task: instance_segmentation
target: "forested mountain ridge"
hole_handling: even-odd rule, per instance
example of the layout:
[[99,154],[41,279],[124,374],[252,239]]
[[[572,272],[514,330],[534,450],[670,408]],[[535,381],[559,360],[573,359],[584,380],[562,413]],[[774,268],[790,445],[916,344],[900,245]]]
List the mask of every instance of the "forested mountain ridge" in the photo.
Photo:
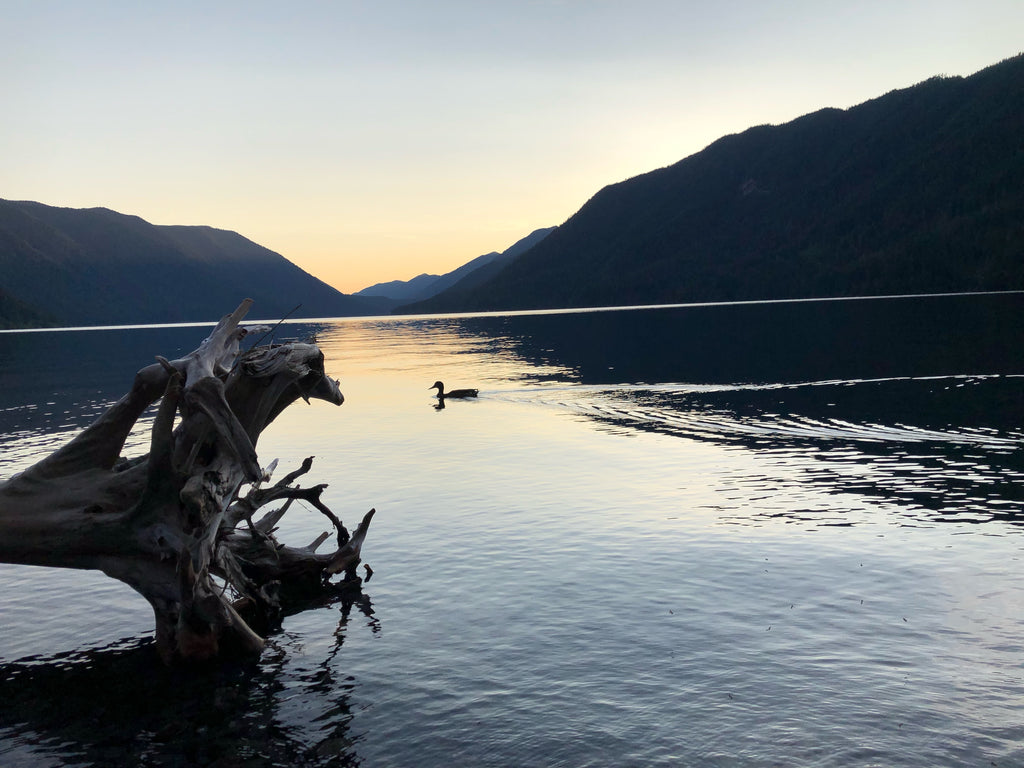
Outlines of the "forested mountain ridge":
[[936,77],[845,110],[824,109],[779,126],[760,126],[721,139],[679,163],[603,188],[563,225],[469,294],[445,292],[415,306],[415,311],[469,311],[914,293],[1024,289],[1024,56],[1017,56],[965,78]]
[[0,200],[0,328],[54,325],[74,326],[204,321],[216,320],[245,297],[254,298],[259,318],[280,318],[302,305],[292,316],[303,317],[372,314],[380,309],[371,301],[342,294],[277,254],[234,232],[202,226],[160,226],[104,208],[84,209],[58,208],[37,203]]

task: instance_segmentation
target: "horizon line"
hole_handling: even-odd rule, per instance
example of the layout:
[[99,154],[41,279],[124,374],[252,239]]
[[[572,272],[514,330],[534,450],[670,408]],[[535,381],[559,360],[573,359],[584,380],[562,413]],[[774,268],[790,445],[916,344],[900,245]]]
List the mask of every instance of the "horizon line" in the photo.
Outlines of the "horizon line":
[[[429,318],[526,316],[545,314],[568,314],[700,307],[823,302],[889,300],[894,299],[1005,295],[1024,294],[1024,289],[995,291],[969,291],[938,293],[819,297],[717,301],[560,308],[412,314],[404,315],[351,315],[308,318],[266,319],[243,322],[242,327],[272,324],[289,325],[306,323],[347,322],[366,320],[416,320]],[[25,333],[90,331],[157,329],[216,326],[220,319],[211,321],[194,321],[171,323],[128,324],[85,326],[70,326],[0,329],[0,334]]]

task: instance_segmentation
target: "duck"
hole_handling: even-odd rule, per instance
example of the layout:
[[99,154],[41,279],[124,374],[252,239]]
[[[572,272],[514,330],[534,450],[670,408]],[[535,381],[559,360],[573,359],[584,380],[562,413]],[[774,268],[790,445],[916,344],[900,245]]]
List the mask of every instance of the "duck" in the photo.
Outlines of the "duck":
[[437,397],[441,400],[448,398],[476,398],[479,390],[471,388],[461,389],[456,389],[449,392],[445,392],[443,382],[437,380],[429,389],[438,389]]

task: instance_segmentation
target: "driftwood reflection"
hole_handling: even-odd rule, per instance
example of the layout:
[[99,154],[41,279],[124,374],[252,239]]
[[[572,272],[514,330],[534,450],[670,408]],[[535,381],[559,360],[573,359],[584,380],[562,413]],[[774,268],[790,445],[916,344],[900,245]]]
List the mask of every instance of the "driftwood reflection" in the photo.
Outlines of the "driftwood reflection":
[[[353,714],[350,698],[355,682],[336,668],[354,607],[374,634],[381,630],[368,595],[341,599],[334,643],[323,658],[314,677],[297,676],[290,664],[287,633],[272,634],[260,660],[247,663],[222,663],[183,672],[162,664],[150,639],[129,638],[107,647],[45,657],[31,657],[0,664],[0,764],[10,766],[58,763],[89,766],[132,765],[175,766],[347,766],[360,764],[350,726]],[[304,696],[308,712],[315,713],[315,737],[309,737],[311,723],[295,722],[285,703]]]

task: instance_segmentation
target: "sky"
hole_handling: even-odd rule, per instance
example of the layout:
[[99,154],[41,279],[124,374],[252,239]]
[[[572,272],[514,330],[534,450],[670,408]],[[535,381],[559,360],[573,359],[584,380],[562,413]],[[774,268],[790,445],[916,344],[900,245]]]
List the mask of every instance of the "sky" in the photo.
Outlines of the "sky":
[[758,124],[779,124],[824,107],[845,108],[937,75],[967,75],[1024,51],[1024,3],[1019,0],[827,0],[319,0],[199,2],[0,0],[0,198],[76,208],[105,207],[158,224],[205,225],[240,232],[347,294],[379,282],[450,271],[484,252],[502,251],[535,229],[561,224],[607,185],[674,163],[724,136]]

